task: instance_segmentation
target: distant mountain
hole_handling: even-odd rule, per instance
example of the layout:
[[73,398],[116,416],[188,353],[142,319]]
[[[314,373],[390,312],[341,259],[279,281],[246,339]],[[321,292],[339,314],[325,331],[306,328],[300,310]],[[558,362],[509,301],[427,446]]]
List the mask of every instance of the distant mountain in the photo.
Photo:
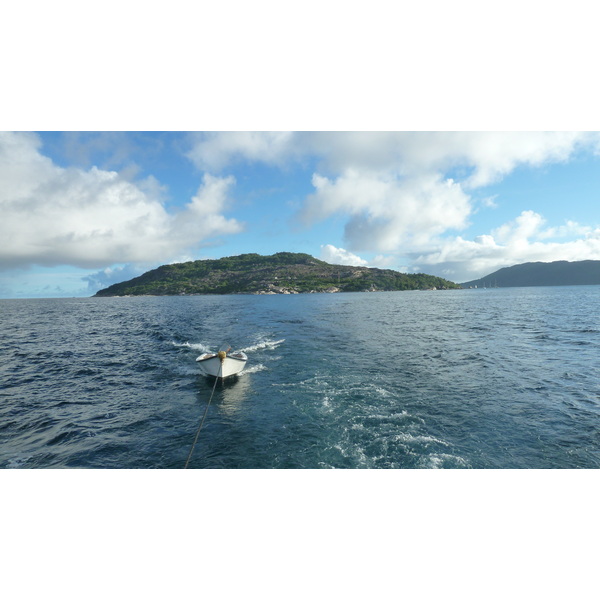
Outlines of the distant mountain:
[[392,270],[327,264],[307,254],[281,252],[270,256],[263,256],[256,254],[245,254],[214,260],[202,260],[161,266],[131,280],[113,285],[97,292],[96,296],[224,294],[286,294],[320,292],[364,291],[391,291],[400,290],[461,288],[457,284],[441,278],[424,274],[405,274]]
[[480,279],[469,281],[461,284],[462,288],[479,287],[508,287],[541,286],[590,285],[600,285],[600,261],[590,260],[572,262],[566,261],[557,261],[548,263],[540,262],[529,262],[501,269]]

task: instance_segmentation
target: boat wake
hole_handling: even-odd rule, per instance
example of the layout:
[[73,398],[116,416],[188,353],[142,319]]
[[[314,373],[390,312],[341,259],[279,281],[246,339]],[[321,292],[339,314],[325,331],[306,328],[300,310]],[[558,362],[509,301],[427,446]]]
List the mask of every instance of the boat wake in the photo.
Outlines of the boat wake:
[[273,350],[279,347],[286,339],[281,339],[279,340],[267,340],[259,342],[256,344],[240,350],[246,353],[265,349],[269,350]]
[[267,367],[265,365],[258,363],[260,364],[254,365],[245,369],[237,375],[240,377],[246,376],[246,375],[262,371],[267,370]]
[[202,353],[211,352],[210,348],[204,344],[200,343],[193,343],[187,342],[179,343],[172,341],[172,345],[179,348],[188,348],[196,351]]
[[[284,338],[279,340],[264,340],[244,348],[239,349],[238,351],[246,353],[250,353],[262,350],[273,350],[277,348],[286,341]],[[203,343],[185,342],[179,342],[171,341],[172,345],[177,348],[187,348],[202,353],[213,352],[214,349]]]

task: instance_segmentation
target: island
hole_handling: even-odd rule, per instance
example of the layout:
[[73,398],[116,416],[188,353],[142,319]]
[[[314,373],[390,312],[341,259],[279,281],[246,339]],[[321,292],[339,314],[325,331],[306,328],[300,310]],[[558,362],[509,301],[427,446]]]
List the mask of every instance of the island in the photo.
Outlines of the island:
[[528,262],[500,269],[482,278],[460,284],[464,288],[513,287],[540,286],[592,285],[600,285],[600,260],[585,260],[581,261]]
[[409,274],[387,269],[330,264],[303,253],[280,252],[267,256],[251,253],[211,260],[199,260],[160,266],[130,280],[112,285],[97,292],[94,297],[121,296],[151,296],[215,294],[282,294],[417,290],[433,290],[460,289],[460,285],[439,277],[425,274]]

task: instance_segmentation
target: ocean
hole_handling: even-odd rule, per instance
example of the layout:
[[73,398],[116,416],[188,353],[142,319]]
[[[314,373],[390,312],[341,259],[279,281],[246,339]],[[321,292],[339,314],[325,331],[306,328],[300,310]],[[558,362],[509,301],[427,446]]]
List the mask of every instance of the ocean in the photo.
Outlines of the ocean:
[[188,468],[198,469],[594,469],[600,467],[600,320],[598,313],[600,286],[579,286],[433,291],[320,294],[0,300],[0,468],[9,469],[183,469],[215,382],[202,375],[194,359],[203,352],[217,349],[224,341],[249,355],[246,370],[235,379],[218,382]]

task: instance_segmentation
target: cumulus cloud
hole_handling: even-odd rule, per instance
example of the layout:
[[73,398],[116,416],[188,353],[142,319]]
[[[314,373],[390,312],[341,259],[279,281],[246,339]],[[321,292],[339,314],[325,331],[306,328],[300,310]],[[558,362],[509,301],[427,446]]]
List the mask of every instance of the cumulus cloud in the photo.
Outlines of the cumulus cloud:
[[187,154],[188,158],[201,170],[205,170],[213,172],[218,171],[237,161],[261,162],[283,166],[290,157],[298,155],[301,151],[294,142],[297,135],[291,132],[209,132],[191,134],[191,147]]
[[501,243],[515,247],[528,243],[528,240],[540,233],[545,220],[541,215],[530,210],[525,210],[513,221],[505,224],[492,231],[492,237]]
[[191,147],[187,155],[198,167],[209,171],[223,168],[239,161],[248,161],[279,165],[310,156],[320,161],[320,169],[331,174],[338,174],[347,169],[394,172],[399,175],[408,176],[434,172],[440,173],[457,168],[464,170],[464,180],[472,187],[483,186],[504,176],[520,165],[539,166],[546,163],[565,161],[579,148],[590,147],[596,152],[600,146],[600,137],[597,133],[581,132],[214,132],[194,134],[190,139]]
[[592,227],[583,225],[573,221],[567,220],[564,225],[556,227],[550,227],[539,233],[539,239],[574,237],[584,237],[589,236],[594,233]]
[[[557,260],[600,260],[600,228],[594,229],[570,222],[561,228],[544,228],[545,220],[541,215],[532,211],[523,211],[516,219],[497,228],[491,234],[478,236],[473,240],[466,240],[459,236],[444,240],[436,250],[415,257],[415,261],[427,266],[431,272],[442,275],[459,282],[476,279],[504,267],[525,262],[549,262]],[[564,235],[568,232],[583,236],[565,241],[544,241],[558,234]]]
[[320,259],[328,263],[336,265],[367,266],[369,262],[350,252],[342,248],[338,248],[330,244],[320,246],[321,250]]
[[234,182],[233,177],[219,178],[206,174],[195,197],[180,212],[168,212],[162,200],[160,184],[152,178],[136,183],[126,180],[116,172],[98,169],[60,168],[40,152],[40,139],[33,134],[17,133],[0,133],[0,211],[2,218],[0,225],[0,268],[15,268],[35,264],[46,266],[65,264],[89,268],[97,268],[117,263],[146,263],[156,260],[166,260],[189,249],[208,244],[219,236],[237,233],[243,229],[240,223],[223,215],[228,206],[228,193]]
[[460,185],[449,179],[443,180],[437,175],[419,177],[404,182],[383,174],[365,173],[349,170],[334,180],[317,175],[312,177],[316,192],[308,197],[300,215],[303,222],[309,225],[337,213],[345,214],[349,217],[345,226],[345,237],[351,250],[363,250],[389,252],[404,247],[417,248],[427,244],[432,236],[438,235],[451,228],[459,229],[465,226],[470,212],[469,198],[463,191]]
[[374,267],[385,268],[395,268],[397,261],[397,257],[393,255],[378,255],[368,260],[364,259],[357,255],[352,253],[345,249],[336,247],[330,244],[321,245],[320,259],[331,264]]
[[173,223],[175,234],[183,239],[195,239],[206,240],[216,235],[233,234],[241,232],[243,228],[241,224],[234,219],[228,219],[222,213],[226,210],[229,203],[229,193],[235,182],[235,178],[231,176],[223,178],[213,176],[207,173],[203,177],[203,181],[197,193],[187,205],[184,211],[176,215]]

